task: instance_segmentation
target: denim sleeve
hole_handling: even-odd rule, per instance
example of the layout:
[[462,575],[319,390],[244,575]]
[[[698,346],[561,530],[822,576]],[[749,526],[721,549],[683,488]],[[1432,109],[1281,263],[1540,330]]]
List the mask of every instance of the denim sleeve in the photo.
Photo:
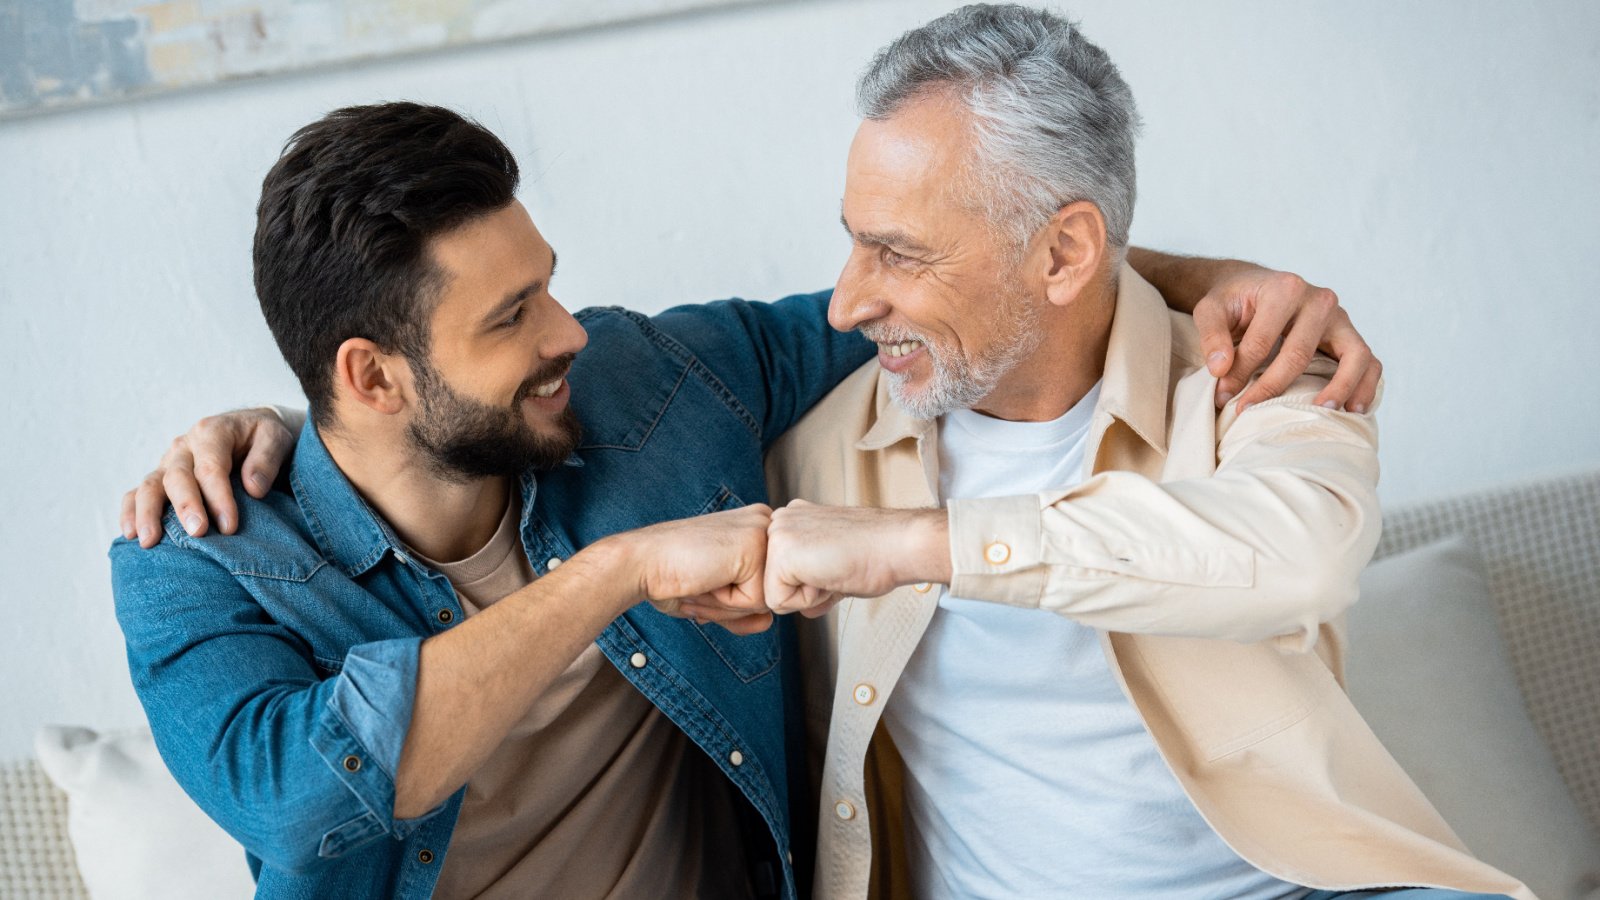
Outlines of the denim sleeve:
[[393,819],[394,777],[411,715],[421,638],[402,638],[355,645],[348,653],[337,676],[320,671],[307,644],[271,619],[247,590],[248,574],[236,575],[196,548],[180,529],[169,528],[166,540],[148,551],[121,539],[110,550],[117,617],[125,635],[131,676],[162,756],[177,781],[199,806],[252,854],[283,870],[302,871],[384,834],[402,839],[425,818],[401,821]]
[[826,319],[831,290],[810,294],[796,295],[771,303],[730,300],[671,308],[654,318],[655,325],[687,347],[760,423],[763,448],[769,445],[842,380],[874,356],[874,346],[855,332],[836,332]]

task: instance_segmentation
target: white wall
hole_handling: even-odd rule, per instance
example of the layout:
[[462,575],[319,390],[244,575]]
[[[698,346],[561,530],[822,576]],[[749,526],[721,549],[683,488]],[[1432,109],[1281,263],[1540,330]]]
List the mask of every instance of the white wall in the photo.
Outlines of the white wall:
[[[854,76],[879,44],[954,4],[932,0],[834,1],[758,7],[294,77],[0,124],[0,329],[8,427],[0,438],[5,514],[0,524],[0,606],[9,618],[0,643],[0,759],[28,753],[33,729],[47,721],[126,725],[139,721],[111,611],[105,549],[115,532],[117,499],[196,416],[249,401],[298,399],[297,389],[262,324],[250,289],[249,246],[258,183],[288,133],[334,106],[404,97],[448,104],[480,118],[518,151],[528,176],[522,197],[562,255],[561,296],[569,305],[622,304],[644,309],[735,294],[760,298],[830,284],[846,247],[836,219]],[[1138,4],[1085,0],[1070,10],[1120,64],[1146,116],[1135,240],[1152,246],[1261,259],[1336,288],[1388,365],[1384,499],[1392,503],[1600,461],[1600,401],[1583,378],[1600,322],[1600,222],[1600,6],[1581,0],[1522,4],[1385,2]]]

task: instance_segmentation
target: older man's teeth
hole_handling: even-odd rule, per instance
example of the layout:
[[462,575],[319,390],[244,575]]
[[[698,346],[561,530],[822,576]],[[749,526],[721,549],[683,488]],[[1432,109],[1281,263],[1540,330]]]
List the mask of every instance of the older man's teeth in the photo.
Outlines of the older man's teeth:
[[554,380],[538,386],[534,391],[534,396],[541,398],[546,398],[550,397],[559,390],[565,378],[558,378]]
[[915,340],[910,340],[892,344],[880,343],[879,347],[884,354],[891,357],[902,357],[910,354],[923,347],[923,342]]

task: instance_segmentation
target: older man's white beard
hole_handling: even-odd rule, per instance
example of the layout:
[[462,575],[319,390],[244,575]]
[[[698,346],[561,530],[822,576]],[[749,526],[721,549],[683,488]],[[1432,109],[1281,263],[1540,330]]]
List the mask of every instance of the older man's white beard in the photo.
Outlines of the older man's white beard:
[[996,313],[1002,316],[1002,334],[989,353],[972,364],[951,349],[937,344],[926,336],[908,329],[868,325],[860,329],[863,335],[877,343],[896,343],[909,340],[922,341],[934,372],[927,384],[919,390],[912,389],[905,373],[883,372],[889,380],[890,398],[911,416],[920,419],[935,419],[951,411],[976,407],[990,395],[1003,377],[1039,348],[1044,336],[1036,326],[1039,316],[1036,308],[1021,297],[1014,297],[997,305]]

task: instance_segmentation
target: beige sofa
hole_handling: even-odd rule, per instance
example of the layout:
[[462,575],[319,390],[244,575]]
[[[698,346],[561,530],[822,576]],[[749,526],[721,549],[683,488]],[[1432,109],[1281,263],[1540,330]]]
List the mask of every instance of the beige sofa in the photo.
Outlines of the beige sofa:
[[[1511,847],[1477,847],[1473,849],[1542,890],[1548,900],[1600,895],[1600,850],[1594,859],[1566,859],[1597,847],[1593,835],[1600,832],[1600,470],[1518,484],[1391,511],[1372,573],[1380,581],[1389,560],[1404,561],[1407,553],[1452,535],[1466,536],[1481,560],[1498,626],[1517,683],[1504,696],[1520,698],[1546,749],[1522,747],[1515,760],[1553,766],[1560,774],[1550,778],[1572,803],[1565,813],[1546,802],[1549,817],[1567,831],[1590,831],[1555,846],[1543,838],[1518,851],[1524,859],[1504,859]],[[0,898],[87,898],[67,826],[68,800],[32,759],[0,765]],[[1416,767],[1402,758],[1429,796],[1460,789],[1443,782],[1465,778],[1469,796],[1450,819],[1465,837],[1471,829],[1457,818],[1507,816],[1505,805],[1473,810],[1471,785],[1500,785],[1539,773],[1511,773],[1503,760],[1487,772],[1475,751],[1477,740],[1427,750],[1434,756]],[[1396,611],[1406,600],[1370,596],[1395,589],[1380,586],[1368,591],[1352,615],[1352,630],[1389,638],[1406,626]],[[1426,728],[1429,712],[1447,707],[1421,689],[1411,689],[1382,670],[1363,673],[1389,697],[1372,700],[1376,704],[1402,698],[1408,728]],[[1452,659],[1449,649],[1436,654],[1440,662],[1462,668],[1458,682],[1469,687],[1476,659]],[[1428,590],[1407,570],[1404,592],[1427,598]],[[1566,854],[1562,862],[1531,857],[1554,852]],[[1390,740],[1373,711],[1368,714],[1380,736]],[[1362,661],[1359,645],[1351,653],[1352,666]],[[1421,622],[1432,622],[1423,608]]]

